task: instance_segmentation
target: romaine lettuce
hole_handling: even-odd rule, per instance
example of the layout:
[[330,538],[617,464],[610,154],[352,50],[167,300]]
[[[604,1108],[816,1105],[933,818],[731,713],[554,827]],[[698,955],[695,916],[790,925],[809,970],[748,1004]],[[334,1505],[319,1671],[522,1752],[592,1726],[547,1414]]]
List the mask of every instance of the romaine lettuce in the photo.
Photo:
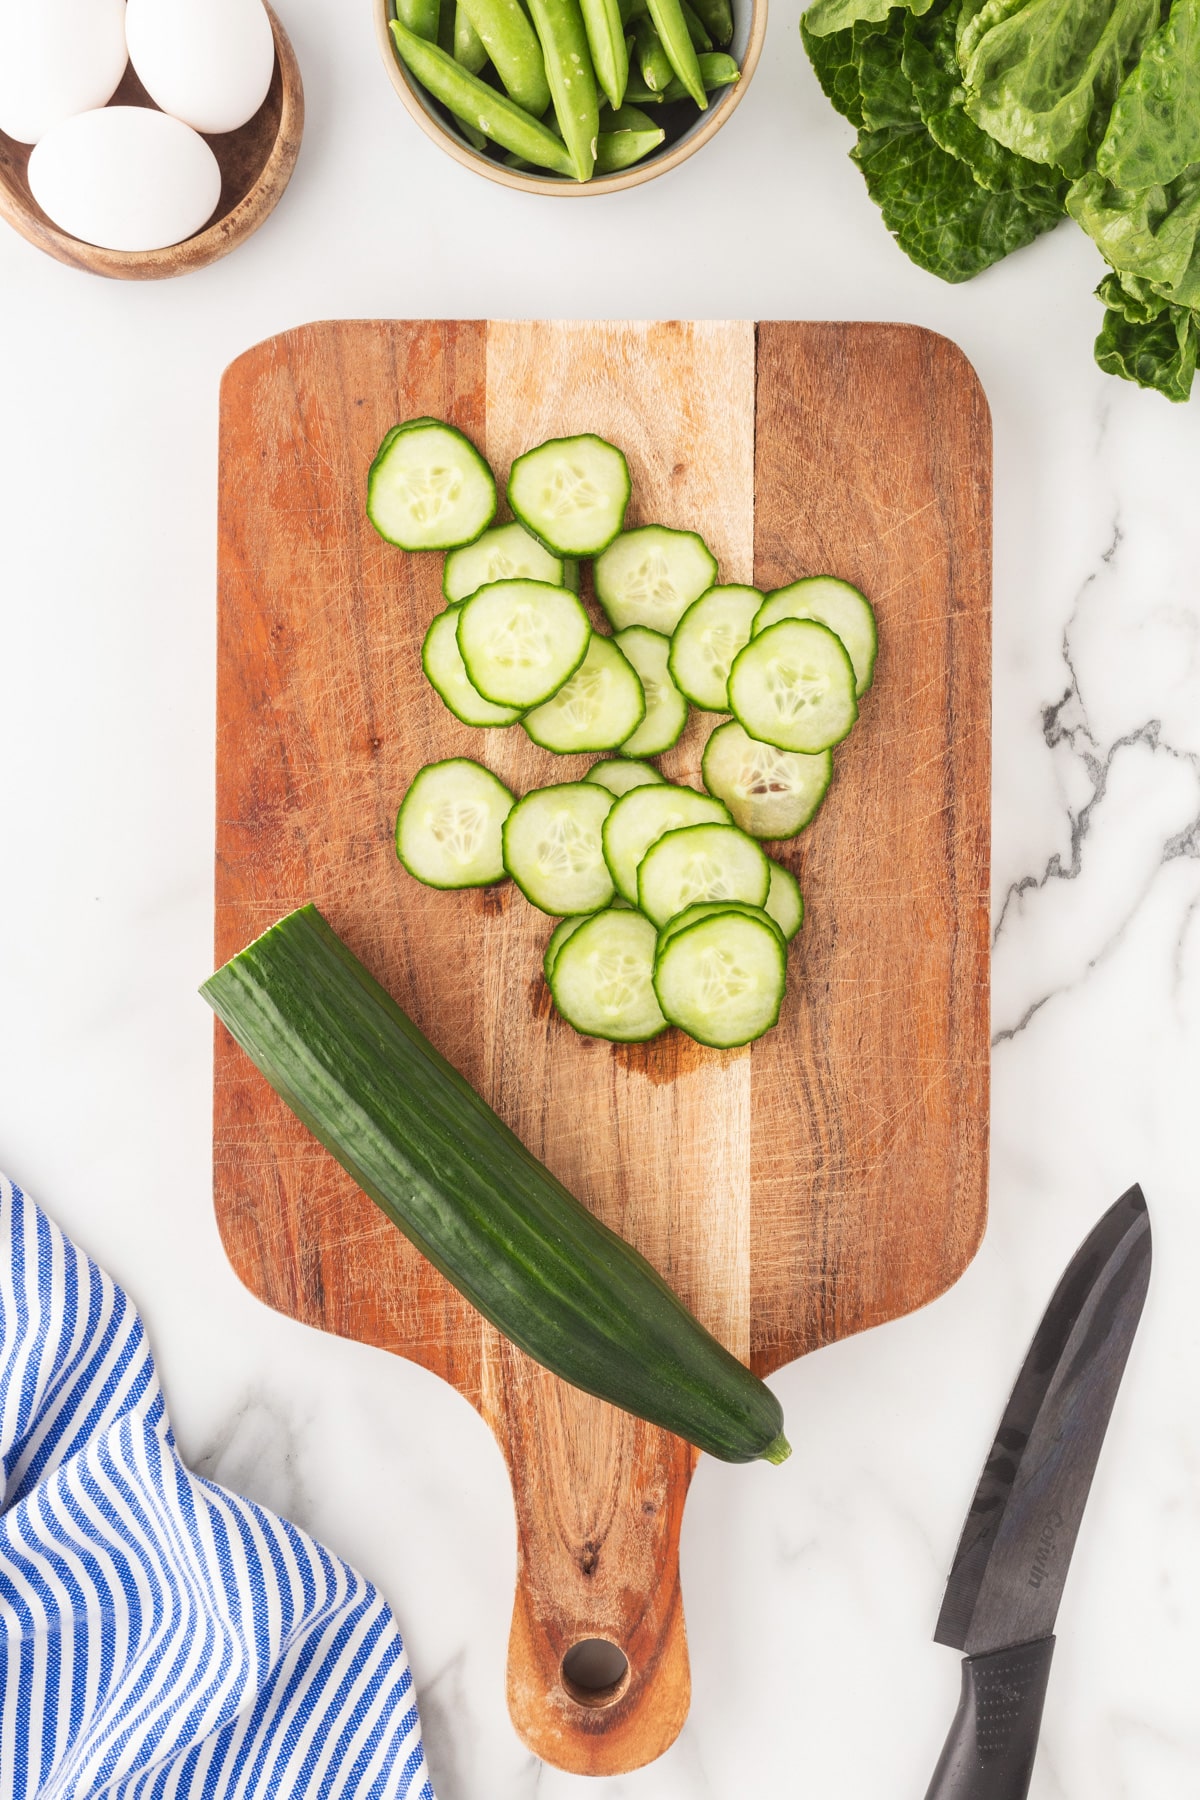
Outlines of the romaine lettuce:
[[854,156],[890,230],[913,261],[950,282],[965,280],[1055,225],[1066,209],[1092,237],[1115,271],[1097,290],[1107,309],[1095,352],[1102,367],[1180,400],[1190,392],[1200,345],[1200,0],[902,0],[815,0],[800,23],[821,86],[860,133]]
[[[955,81],[953,49],[956,9],[953,0],[934,0],[923,17],[896,6],[882,22],[861,18],[839,32],[813,37],[806,14],[801,29],[820,82],[836,107],[860,129],[853,155],[887,224],[910,259],[949,282],[963,282],[1053,226],[1063,214],[1064,183],[991,142],[962,112],[962,86]],[[1024,183],[1015,175],[1018,168],[1028,173]],[[979,166],[964,152],[969,145]]]
[[965,111],[965,94],[956,53],[956,8],[945,3],[934,6],[925,16],[906,15],[901,65],[912,86],[926,128],[939,146],[969,166],[977,183],[994,192],[1023,189],[1029,202],[1051,215],[1051,224],[1063,215],[1066,182],[1055,173],[1018,156],[992,139],[973,122]]
[[1136,189],[1171,183],[1192,164],[1200,163],[1200,0],[1176,0],[1167,19],[1148,42],[1139,61],[1120,89],[1095,160],[1096,170],[1116,188]]
[[1031,205],[1021,190],[991,191],[979,184],[966,163],[942,150],[923,127],[863,132],[852,155],[864,174],[870,195],[881,208],[885,222],[913,262],[952,283],[966,280],[1035,238],[1058,222],[1062,207]]
[[863,126],[868,132],[922,130],[921,112],[913,86],[904,69],[902,53],[906,13],[897,8],[883,24],[859,23],[853,27],[852,37],[857,65]]
[[1103,370],[1156,390],[1172,401],[1185,402],[1190,394],[1200,348],[1200,316],[1192,309],[1171,304],[1153,296],[1138,297],[1136,279],[1127,287],[1117,275],[1109,275],[1096,291],[1108,309],[1095,346],[1096,361]]
[[821,87],[837,111],[858,128],[863,128],[863,120],[857,58],[854,47],[852,30],[848,28],[829,35],[815,35],[810,32],[806,14],[801,19],[801,36]]
[[960,37],[959,51],[970,117],[989,135],[1019,155],[1078,177],[1092,163],[1119,89],[1159,22],[1159,0],[1018,0],[990,0]]
[[907,6],[908,10],[919,13],[927,11],[933,0],[814,0],[803,16],[802,25],[806,38],[821,38],[848,30],[858,22],[883,22],[898,4]]
[[1200,161],[1168,185],[1129,191],[1112,187],[1094,170],[1073,184],[1067,199],[1068,210],[1090,235],[1111,265],[1120,273],[1136,276],[1166,301],[1200,308],[1200,258],[1196,257],[1200,233]]

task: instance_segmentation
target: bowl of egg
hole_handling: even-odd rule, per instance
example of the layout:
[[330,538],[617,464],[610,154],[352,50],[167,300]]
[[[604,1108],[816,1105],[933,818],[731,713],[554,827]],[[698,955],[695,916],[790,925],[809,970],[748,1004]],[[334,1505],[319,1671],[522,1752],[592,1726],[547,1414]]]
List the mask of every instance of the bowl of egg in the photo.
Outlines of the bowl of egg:
[[0,215],[39,248],[66,264],[118,279],[158,279],[200,268],[227,254],[263,222],[288,184],[299,150],[304,110],[302,81],[290,43],[273,11],[260,0],[0,0]]

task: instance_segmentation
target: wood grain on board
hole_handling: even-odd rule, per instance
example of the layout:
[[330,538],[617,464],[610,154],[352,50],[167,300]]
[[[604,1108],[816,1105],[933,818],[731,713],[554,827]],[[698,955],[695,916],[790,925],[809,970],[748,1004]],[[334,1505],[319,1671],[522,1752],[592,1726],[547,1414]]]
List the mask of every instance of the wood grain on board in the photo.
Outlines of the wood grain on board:
[[[986,1168],[990,465],[986,408],[971,369],[947,341],[905,326],[393,322],[314,325],[259,345],[230,368],[222,392],[216,958],[224,960],[289,908],[311,899],[436,1044],[565,1183],[645,1252],[718,1336],[762,1370],[931,1299],[966,1267],[984,1225]],[[422,677],[419,642],[440,601],[440,557],[408,556],[378,540],[362,513],[365,470],[386,428],[417,413],[449,418],[475,439],[503,478],[512,455],[547,436],[592,429],[623,445],[635,479],[631,521],[700,527],[720,559],[722,578],[768,585],[828,568],[860,582],[878,605],[882,643],[878,675],[817,822],[781,855],[799,874],[808,904],[780,1027],[751,1050],[717,1054],[671,1033],[651,1045],[621,1048],[579,1038],[555,1016],[539,968],[548,922],[509,886],[454,895],[422,888],[401,870],[391,846],[396,805],[421,763],[453,754],[477,756],[517,790],[582,774],[591,758],[555,758],[514,731],[479,733],[454,721]],[[464,1392],[492,1427],[510,1466],[518,1521],[518,1586],[509,1656],[509,1706],[524,1740],[544,1758],[581,1773],[619,1773],[661,1754],[681,1727],[690,1696],[677,1544],[693,1454],[676,1439],[567,1388],[512,1349],[427,1265],[296,1122],[219,1027],[216,1046],[215,1190],[222,1235],[236,1270],[255,1293],[295,1318],[417,1360]],[[559,1670],[570,1644],[597,1635],[617,1642],[630,1659],[627,1681],[600,1697],[569,1688]],[[710,718],[697,713],[664,771],[694,782]]]
[[768,589],[804,573],[834,571],[860,586],[876,606],[880,643],[875,679],[850,738],[835,752],[835,777],[823,809],[786,858],[799,874],[808,912],[795,949],[787,1027],[754,1045],[752,1067],[752,1363],[764,1374],[825,1343],[912,1310],[949,1287],[973,1256],[985,1219],[988,1116],[991,466],[988,407],[969,363],[948,339],[910,326],[764,323],[758,327],[755,583]]

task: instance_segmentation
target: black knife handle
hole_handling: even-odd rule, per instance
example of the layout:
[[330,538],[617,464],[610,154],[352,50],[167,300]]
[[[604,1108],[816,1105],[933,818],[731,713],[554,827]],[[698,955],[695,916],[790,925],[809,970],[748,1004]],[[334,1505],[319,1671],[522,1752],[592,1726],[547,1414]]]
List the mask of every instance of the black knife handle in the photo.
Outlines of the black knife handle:
[[1026,1800],[1033,1767],[1055,1639],[1051,1636],[995,1652],[963,1659],[962,1688],[958,1710],[925,1800]]

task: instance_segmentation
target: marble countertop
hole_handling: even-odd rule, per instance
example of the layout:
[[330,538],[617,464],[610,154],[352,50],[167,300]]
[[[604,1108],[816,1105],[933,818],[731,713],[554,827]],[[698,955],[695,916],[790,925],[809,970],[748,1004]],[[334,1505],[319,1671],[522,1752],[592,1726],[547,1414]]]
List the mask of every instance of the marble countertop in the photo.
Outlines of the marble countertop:
[[[461,171],[410,124],[378,66],[368,7],[290,0],[283,10],[307,79],[308,129],[294,184],[266,228],[227,261],[175,283],[118,286],[59,267],[1,228],[0,833],[7,857],[0,892],[0,1162],[127,1288],[145,1315],[184,1455],[198,1469],[292,1516],[378,1582],[395,1605],[411,1653],[439,1800],[701,1800],[766,1793],[870,1800],[923,1794],[958,1695],[957,1657],[930,1642],[948,1560],[1008,1386],[1060,1270],[1099,1212],[1134,1179],[1144,1184],[1156,1230],[1155,1276],[1063,1603],[1033,1800],[1194,1800],[1200,1789],[1200,1306],[1200,1210],[1195,1163],[1200,1035],[1200,403],[1174,408],[1095,369],[1097,255],[1070,224],[962,290],[939,285],[895,251],[846,154],[851,133],[819,97],[799,46],[795,0],[774,6],[764,60],[737,116],[699,158],[630,195],[565,204],[513,195]],[[990,1231],[956,1289],[921,1314],[822,1352],[776,1377],[797,1451],[784,1471],[701,1465],[687,1509],[682,1558],[694,1687],[692,1714],[675,1748],[649,1769],[592,1785],[535,1763],[508,1724],[502,1679],[514,1572],[514,1524],[500,1455],[466,1402],[418,1368],[275,1317],[241,1289],[221,1253],[210,1202],[210,1017],[194,990],[210,968],[217,388],[222,367],[253,341],[309,318],[477,315],[896,318],[947,332],[973,360],[993,405],[996,455],[993,1140]]]

